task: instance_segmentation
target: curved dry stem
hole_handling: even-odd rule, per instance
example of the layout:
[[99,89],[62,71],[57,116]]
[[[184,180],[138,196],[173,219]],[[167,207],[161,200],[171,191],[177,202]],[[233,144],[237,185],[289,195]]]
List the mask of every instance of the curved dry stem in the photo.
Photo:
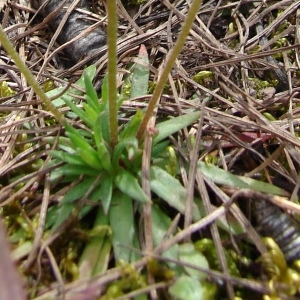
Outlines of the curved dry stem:
[[177,58],[183,47],[198,11],[202,3],[202,0],[194,0],[190,8],[183,26],[175,45],[168,58],[165,64],[164,69],[154,91],[148,106],[147,110],[143,119],[140,125],[137,135],[139,142],[143,137],[144,132],[146,131],[147,125],[158,102],[164,88],[166,82],[174,64]]
[[0,40],[2,45],[14,61],[15,63],[26,79],[28,83],[32,88],[46,107],[55,117],[61,124],[64,124],[64,117],[59,111],[53,104],[49,98],[48,98],[39,84],[35,79],[33,75],[27,67],[25,63],[23,62],[6,35],[3,30],[2,26],[0,26]]

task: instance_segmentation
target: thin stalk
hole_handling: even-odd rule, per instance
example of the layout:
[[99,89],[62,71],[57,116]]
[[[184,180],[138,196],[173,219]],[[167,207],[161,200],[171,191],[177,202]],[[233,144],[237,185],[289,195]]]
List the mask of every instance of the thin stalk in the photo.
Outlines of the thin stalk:
[[110,135],[111,146],[113,147],[117,144],[118,140],[118,118],[117,95],[117,84],[116,80],[117,72],[117,24],[118,20],[117,11],[117,4],[116,0],[107,0],[108,20],[108,35],[107,39],[108,53],[108,75],[109,111]]
[[43,103],[48,111],[50,111],[59,122],[63,125],[64,123],[64,117],[59,111],[53,104],[49,98],[48,98],[39,84],[36,80],[31,72],[27,67],[25,63],[21,60],[21,58],[16,51],[14,47],[4,32],[2,26],[0,26],[0,41],[2,45],[7,52],[13,60],[14,61],[16,65],[24,76],[27,82],[32,88],[36,94],[40,99]]
[[147,108],[147,110],[141,123],[137,135],[137,140],[141,141],[145,131],[146,133],[147,125],[157,104],[159,100],[163,90],[169,74],[171,71],[176,59],[180,53],[191,28],[195,18],[201,5],[203,0],[194,0],[190,8],[185,21],[183,25],[182,29],[178,37],[175,45],[167,59],[160,78],[156,86]]

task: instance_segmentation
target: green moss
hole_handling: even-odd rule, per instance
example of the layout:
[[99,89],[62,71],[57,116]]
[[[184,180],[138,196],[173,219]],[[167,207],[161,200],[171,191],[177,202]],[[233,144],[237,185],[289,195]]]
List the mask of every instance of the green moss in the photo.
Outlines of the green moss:
[[132,265],[127,263],[121,260],[118,264],[122,271],[122,278],[116,281],[108,287],[108,288],[105,295],[100,298],[100,300],[107,300],[116,298],[121,296],[128,292],[143,288],[147,286],[145,276],[140,274]]
[[[218,259],[217,252],[214,244],[212,240],[205,238],[198,241],[194,244],[196,250],[200,251],[203,255],[204,254],[209,263],[209,264],[212,269],[221,271],[221,268],[220,263]],[[223,249],[224,253],[227,263],[229,271],[230,274],[234,276],[240,277],[240,274],[238,269],[234,261],[227,251],[225,250],[227,249]]]
[[207,83],[213,79],[213,72],[209,71],[204,71],[206,70],[202,71],[201,71],[194,75],[192,78],[194,81],[202,85],[206,86]]
[[9,87],[6,81],[1,81],[0,84],[0,97],[2,97],[0,98],[5,97],[11,96],[17,93]]
[[276,87],[276,86],[278,83],[278,81],[272,79],[266,80],[261,80],[257,78],[255,78],[249,77],[249,82],[250,80],[253,84],[253,88],[254,88],[256,92],[256,96],[261,99],[263,90],[269,87]]

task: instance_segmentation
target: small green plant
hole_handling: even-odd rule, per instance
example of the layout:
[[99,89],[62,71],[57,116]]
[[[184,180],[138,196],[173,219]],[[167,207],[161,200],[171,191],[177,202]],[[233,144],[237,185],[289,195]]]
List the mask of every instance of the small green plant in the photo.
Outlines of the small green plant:
[[[143,203],[150,203],[150,199],[144,192],[139,183],[142,157],[142,149],[139,144],[136,136],[143,114],[139,109],[118,134],[118,142],[113,148],[110,143],[108,115],[108,95],[107,78],[104,79],[101,102],[100,102],[91,82],[96,67],[92,66],[83,74],[86,96],[86,101],[81,109],[65,96],[61,97],[83,123],[77,127],[66,124],[66,137],[59,137],[58,150],[50,151],[53,158],[52,163],[64,162],[65,164],[55,169],[51,175],[52,182],[63,180],[64,184],[71,182],[77,182],[65,196],[59,206],[52,208],[48,218],[47,227],[52,227],[54,231],[80,207],[78,213],[80,218],[88,213],[92,206],[84,205],[82,199],[89,200],[101,204],[101,219],[104,214],[108,216],[108,223],[113,229],[116,244],[120,243],[125,244],[129,247],[133,247],[134,231],[133,200]],[[198,112],[168,120],[159,124],[159,132],[153,142],[153,161],[160,161],[159,156],[165,159],[164,168],[153,169],[154,175],[163,171],[170,184],[172,176],[163,170],[174,170],[174,158],[166,160],[164,154],[171,151],[167,148],[168,144],[164,139],[169,135],[195,121],[199,116]],[[121,249],[121,251],[115,250],[116,260],[122,259],[129,262],[131,249]],[[140,83],[135,85],[139,90],[141,86],[148,87],[140,81],[148,82],[148,73],[145,68],[144,76],[137,77]],[[133,78],[138,71],[141,76],[141,65],[134,67]],[[118,107],[126,96],[121,94],[118,99]],[[50,143],[54,143],[54,138],[45,138],[44,140]],[[175,180],[172,185],[180,185],[179,181]],[[131,232],[132,236],[128,239],[126,233]],[[146,94],[147,90],[139,91],[139,93]],[[131,90],[131,94],[136,94],[135,90]],[[121,219],[117,216],[127,216]],[[173,206],[179,205],[174,202]],[[166,199],[170,198],[165,194]],[[55,101],[60,102],[60,98]]]
[[[161,79],[152,98],[150,106],[145,113],[138,111],[124,127],[120,132],[116,132],[118,122],[116,114],[126,95],[121,95],[117,98],[115,79],[116,63],[114,45],[116,36],[110,32],[116,32],[116,22],[110,23],[108,45],[110,57],[108,67],[108,75],[103,84],[101,101],[100,102],[92,84],[93,76],[88,76],[88,71],[83,74],[86,96],[86,102],[81,109],[66,97],[61,97],[74,113],[84,124],[77,128],[65,123],[67,137],[59,137],[59,150],[51,152],[54,162],[64,162],[65,164],[55,170],[52,174],[52,180],[63,179],[64,183],[69,182],[77,182],[66,195],[58,207],[54,207],[48,216],[47,226],[56,229],[74,213],[82,218],[92,207],[84,204],[85,200],[101,203],[96,222],[100,221],[102,226],[109,225],[112,229],[112,243],[116,260],[134,261],[137,257],[132,252],[132,248],[139,248],[134,218],[133,200],[143,203],[147,203],[151,201],[140,186],[143,145],[142,141],[146,130],[146,126],[156,104],[164,84],[175,60],[183,44],[196,13],[192,8],[186,24],[163,73],[164,80]],[[181,212],[184,213],[185,190],[177,180],[160,167],[152,165],[151,170],[151,176],[150,180],[151,190]],[[152,159],[161,154],[167,146],[165,138],[196,121],[200,117],[200,112],[196,112],[168,120],[157,125],[158,134],[154,137],[152,147]],[[132,76],[135,80],[132,85],[131,96],[138,96],[147,94],[149,75],[148,69],[136,63]],[[140,51],[140,58],[147,62],[147,53],[144,49]],[[177,190],[179,196],[170,198],[170,194]],[[194,213],[195,220],[201,216],[195,208]],[[200,5],[201,1],[195,1],[194,8]],[[172,159],[168,169],[171,169],[174,163]],[[114,11],[111,6],[108,11]]]

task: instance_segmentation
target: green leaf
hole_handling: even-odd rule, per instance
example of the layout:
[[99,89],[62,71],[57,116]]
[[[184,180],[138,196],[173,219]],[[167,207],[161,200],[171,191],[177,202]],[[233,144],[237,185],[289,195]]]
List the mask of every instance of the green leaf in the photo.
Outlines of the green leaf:
[[102,273],[107,270],[110,256],[111,245],[110,238],[111,233],[108,226],[109,223],[108,216],[104,215],[102,209],[98,209],[97,216],[90,234],[92,236],[89,240],[80,258],[79,265],[79,279],[85,279]]
[[108,269],[108,265],[110,261],[111,255],[111,251],[112,245],[110,236],[106,236],[102,238],[104,240],[103,241],[101,245],[101,250],[99,251],[98,249],[94,250],[97,254],[98,252],[98,259],[95,265],[91,265],[95,268],[93,268],[93,273],[92,275],[102,274]]
[[110,226],[111,226],[113,234],[112,235],[112,240],[114,253],[114,257],[116,261],[123,260],[130,263],[131,254],[133,247],[133,241],[135,233],[134,226],[134,221],[132,201],[130,197],[123,193],[119,191],[115,191],[113,194],[112,203],[109,213]]
[[91,79],[85,71],[84,73],[84,79],[86,94],[86,99],[88,104],[95,112],[100,113],[100,107],[98,99],[98,96],[92,83],[92,77]]
[[112,167],[111,160],[111,156],[107,143],[103,138],[102,131],[102,124],[101,120],[103,116],[105,113],[104,112],[99,114],[96,121],[94,125],[94,135],[97,148],[99,154],[100,160],[104,169],[109,172],[111,172]]
[[168,290],[173,299],[184,300],[205,300],[203,290],[201,284],[197,279],[186,276],[180,276],[175,282]]
[[104,177],[102,178],[101,179],[101,184],[99,188],[99,197],[100,197],[103,208],[104,213],[107,214],[110,207],[111,199],[112,199],[113,183],[113,178],[111,177]]
[[90,124],[94,124],[95,123],[97,118],[99,114],[98,112],[97,112],[90,106],[86,103],[83,103],[83,107],[86,113],[89,118],[89,120]]
[[139,109],[138,108],[135,114],[125,126],[125,127],[120,134],[120,137],[121,139],[131,137],[135,137],[142,119],[144,115],[142,111]]
[[90,166],[95,168],[96,170],[101,171],[103,168],[102,164],[100,161],[99,154],[93,149],[84,149],[78,148],[77,150],[82,159]]
[[[74,97],[69,95],[82,95],[82,91],[76,88],[70,87],[66,93],[65,93],[61,96],[53,100],[52,103],[57,107],[64,106],[65,102],[63,98],[68,100],[69,101],[73,101]],[[96,69],[95,65],[91,65],[84,70],[84,74],[90,78],[92,80],[94,77],[96,73]],[[61,87],[48,91],[46,94],[49,98],[55,98],[55,96],[61,93],[66,88],[64,87]],[[85,87],[84,80],[84,75],[82,75],[76,83],[76,86],[83,88]]]
[[65,102],[78,117],[82,120],[91,128],[93,124],[89,118],[88,114],[82,109],[78,107],[70,100],[69,100],[63,96],[62,97],[62,98]]
[[[59,145],[63,145],[69,147],[71,147],[71,143],[69,138],[65,137],[58,137],[58,143]],[[45,137],[44,138],[43,136],[42,141],[51,144],[49,145],[53,145],[57,143],[57,137],[49,136]]]
[[64,162],[69,163],[67,164],[77,165],[81,165],[85,166],[86,165],[85,161],[83,161],[81,157],[74,153],[72,154],[61,151],[52,150],[51,152],[50,150],[50,154],[52,157]]
[[250,186],[236,176],[230,173],[211,164],[208,164],[204,162],[198,162],[198,168],[202,171],[203,175],[207,177],[217,184],[225,185],[240,188],[250,188]]
[[165,140],[157,144],[152,148],[152,152],[151,155],[153,158],[159,156],[157,157],[161,156],[161,153],[164,152],[168,145],[169,145],[170,141],[169,140]]
[[[100,197],[101,196],[99,191],[101,188],[101,177],[98,182],[94,186],[88,198],[88,200],[92,203],[98,204],[100,201],[101,200]],[[80,220],[82,218],[85,216],[93,209],[94,205],[90,204],[92,205],[85,205],[80,211],[78,216]],[[95,181],[95,178],[94,179]]]
[[217,184],[229,186],[237,188],[245,188],[250,189],[269,194],[284,196],[288,196],[287,192],[282,189],[271,184],[249,178],[235,175],[214,165],[203,162],[198,162],[198,168],[202,171],[203,175],[210,179]]
[[251,189],[264,193],[281,196],[285,197],[289,197],[291,195],[283,189],[280,188],[274,185],[261,181],[257,180],[247,177],[241,176],[237,176],[238,178],[247,184],[251,187]]
[[102,169],[102,165],[100,160],[99,155],[90,145],[73,127],[67,124],[65,125],[66,127],[67,133],[75,149],[82,159],[84,161],[90,166],[96,169],[100,170]]
[[140,241],[140,237],[138,236],[138,232],[140,232],[139,226],[137,230],[137,225],[135,221],[134,225],[134,229],[136,233],[133,238],[133,246],[136,251],[133,251],[131,254],[131,261],[136,261],[142,259],[143,255],[141,250]]
[[157,128],[159,132],[157,136],[153,139],[153,145],[155,145],[169,136],[190,125],[196,121],[200,118],[200,112],[198,111],[196,112],[190,113],[188,114],[173,118],[163,122],[159,123],[156,127]]
[[74,186],[64,197],[60,205],[69,204],[83,197],[88,191],[95,180],[95,178],[86,178],[81,182]]
[[96,145],[98,149],[98,151],[102,151],[101,150],[105,141],[103,138],[102,129],[101,125],[103,124],[101,122],[102,116],[106,113],[102,112],[97,117],[96,122],[95,122],[93,127],[94,133],[94,137]]
[[[156,205],[152,205],[152,227],[153,241],[155,246],[158,246],[159,244],[163,239],[166,235],[171,225],[171,219]],[[178,258],[178,244],[176,244],[167,250],[163,252],[162,257],[171,258],[175,262]],[[168,263],[169,266],[174,267],[174,263]]]
[[[95,76],[96,72],[96,67],[95,65],[91,65],[86,68],[85,68],[83,73],[80,78],[76,81],[76,85],[82,88],[85,88],[85,76],[87,77],[92,81]],[[70,94],[81,95],[82,93],[81,91],[76,88],[71,87],[68,92]]]
[[97,177],[95,176],[99,175],[99,171],[95,169],[85,165],[78,165],[66,164],[68,165],[64,165],[54,170],[51,174],[51,177],[54,172],[56,177],[63,176],[68,176],[85,175]]
[[[95,178],[86,178],[81,182],[74,186],[64,197],[60,204],[57,214],[56,212],[57,217],[54,224],[52,229],[55,230],[70,216],[72,212],[76,207],[76,203],[73,202],[80,199],[85,196],[90,189],[93,184],[95,184]],[[96,193],[94,193],[95,189],[100,185],[97,183],[94,188],[91,192],[89,198],[91,201],[95,201],[99,200],[99,195]],[[91,206],[86,206],[81,210],[79,214],[79,218],[82,218],[91,208]]]
[[82,279],[92,278],[93,276],[103,274],[108,268],[108,264],[110,260],[111,250],[112,245],[111,244],[111,240],[109,236],[100,236],[97,238],[93,238],[89,241],[84,250],[80,258],[79,267],[79,280]]
[[74,205],[72,204],[66,204],[61,206],[60,206],[57,212],[55,222],[52,228],[52,231],[54,231],[65,221],[69,218],[71,214],[74,209]]
[[131,148],[135,150],[139,149],[138,148],[138,142],[136,138],[134,137],[128,137],[130,138],[125,138],[120,140],[118,144],[116,145],[113,153],[113,157],[112,164],[114,168],[117,168],[119,165],[119,161],[122,156],[123,153],[124,155],[124,149],[128,149]]
[[[165,201],[171,206],[177,209],[180,213],[185,214],[185,207],[186,203],[187,193],[186,189],[181,185],[180,181],[173,177],[168,173],[162,169],[156,166],[152,166],[150,171],[151,177],[150,186],[152,191],[161,198]],[[198,221],[201,217],[198,207],[193,203],[192,214],[193,221]]]
[[56,222],[60,207],[57,206],[59,205],[53,205],[55,206],[50,206],[47,211],[45,226],[45,229],[48,229],[53,226],[54,223]]
[[100,105],[101,107],[101,111],[104,111],[107,106],[109,96],[108,85],[108,78],[107,74],[106,74],[103,80],[103,83],[101,88],[102,96],[102,101]]
[[97,70],[96,66],[94,64],[89,66],[84,69],[84,73],[77,82],[78,85],[82,87],[84,87],[85,83],[85,77],[88,77],[90,80],[91,81],[93,80],[96,74],[96,70]]
[[[204,255],[195,249],[194,245],[189,243],[187,243],[179,245],[178,253],[179,259],[181,262],[190,264],[196,267],[200,267],[202,268],[209,269],[209,265],[207,260]],[[186,272],[187,273],[192,277],[199,280],[203,280],[207,278],[207,274],[203,272],[190,267],[186,266],[185,267],[183,263],[183,267]]]
[[128,196],[137,201],[144,202],[150,202],[150,201],[149,197],[148,197],[140,186],[137,179],[130,173],[121,168],[120,168],[117,175],[116,176],[114,181],[116,186],[118,187],[118,189]]
[[[55,99],[51,101],[55,107],[61,107],[65,105],[65,101],[62,98],[62,96],[58,97],[56,96],[59,95],[63,92],[66,87],[64,86],[62,87],[56,88],[45,93],[50,99]],[[65,93],[62,95],[69,100],[71,101],[73,98]]]
[[[26,239],[22,239],[20,243],[19,242],[17,247],[12,250],[11,249],[10,255],[13,261],[20,261],[30,253],[31,253],[33,246],[33,240],[31,239],[30,241],[26,241]],[[13,242],[10,240],[11,243],[15,243]]]
[[107,144],[110,144],[110,130],[109,119],[109,115],[107,110],[106,110],[99,115],[101,115],[101,119],[99,116],[96,122],[100,122],[99,123],[101,129],[102,135],[102,137]]
[[131,92],[130,97],[132,98],[140,96],[146,95],[148,91],[149,75],[149,69],[146,65],[149,64],[148,54],[146,49],[144,45],[142,45],[139,52],[138,57],[141,61],[145,63],[145,65],[137,62],[134,64],[133,69],[132,81],[131,88]]
[[[73,145],[67,146],[66,146],[62,144],[58,144],[57,147],[59,150],[63,150],[60,152],[64,152],[69,154],[72,155],[76,154],[76,152],[73,147]],[[68,139],[70,142],[71,145],[71,141]]]

